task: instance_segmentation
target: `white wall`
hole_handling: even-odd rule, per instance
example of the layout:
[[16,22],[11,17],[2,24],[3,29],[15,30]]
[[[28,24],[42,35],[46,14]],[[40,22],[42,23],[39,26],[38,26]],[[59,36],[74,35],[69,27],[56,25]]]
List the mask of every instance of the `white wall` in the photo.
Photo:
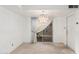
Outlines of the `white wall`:
[[[1,7],[0,8],[0,53],[9,53],[17,47],[22,43],[23,43],[24,39],[25,39],[24,36],[24,31],[25,31],[24,27],[25,23],[24,24],[25,20],[22,16],[21,16],[18,14],[16,14],[8,10]],[[13,47],[12,45],[13,43]]]
[[66,18],[64,17],[55,17],[53,20],[53,40],[54,42],[58,42],[66,44]]
[[31,17],[29,16],[26,17],[25,26],[25,38],[24,42],[29,43],[32,41],[31,36]]

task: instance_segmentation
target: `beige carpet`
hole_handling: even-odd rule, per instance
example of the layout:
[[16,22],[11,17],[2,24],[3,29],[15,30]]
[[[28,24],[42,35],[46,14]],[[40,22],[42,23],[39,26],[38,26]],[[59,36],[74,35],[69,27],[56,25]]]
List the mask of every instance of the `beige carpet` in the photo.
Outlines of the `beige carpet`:
[[74,53],[73,50],[72,50],[69,48],[65,47],[63,43],[56,43],[44,42],[41,42],[32,44],[28,43],[30,44],[24,43],[12,52],[10,53],[13,54],[73,54]]

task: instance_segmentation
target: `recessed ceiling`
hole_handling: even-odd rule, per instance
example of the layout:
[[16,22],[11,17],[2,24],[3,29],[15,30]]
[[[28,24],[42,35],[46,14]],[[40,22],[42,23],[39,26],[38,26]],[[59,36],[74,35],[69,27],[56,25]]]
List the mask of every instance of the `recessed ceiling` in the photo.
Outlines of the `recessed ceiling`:
[[[69,10],[67,5],[3,5],[5,6],[0,6],[3,7],[7,9],[22,15],[26,16],[30,15],[31,16],[38,16],[43,13],[48,14],[50,16],[54,16],[52,17],[57,16],[62,16],[66,15],[72,11],[70,8]],[[42,12],[43,11],[45,12]]]

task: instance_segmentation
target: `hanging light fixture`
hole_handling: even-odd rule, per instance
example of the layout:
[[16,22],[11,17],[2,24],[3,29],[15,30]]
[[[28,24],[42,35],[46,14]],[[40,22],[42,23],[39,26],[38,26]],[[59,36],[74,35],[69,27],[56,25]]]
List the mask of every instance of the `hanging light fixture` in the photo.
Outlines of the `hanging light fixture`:
[[44,23],[48,21],[49,19],[48,15],[46,14],[44,10],[43,10],[41,15],[40,15],[38,19],[39,19],[39,22]]

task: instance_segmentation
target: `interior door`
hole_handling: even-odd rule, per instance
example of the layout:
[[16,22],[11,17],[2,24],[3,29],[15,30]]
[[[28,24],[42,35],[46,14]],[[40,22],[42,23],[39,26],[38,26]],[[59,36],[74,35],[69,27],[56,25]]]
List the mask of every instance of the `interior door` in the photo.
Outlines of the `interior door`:
[[72,16],[67,17],[68,25],[68,35],[67,44],[70,48],[74,49],[74,44],[75,46],[74,42],[75,44],[74,39],[74,37],[75,31],[74,31],[75,19],[74,15],[70,15]]

